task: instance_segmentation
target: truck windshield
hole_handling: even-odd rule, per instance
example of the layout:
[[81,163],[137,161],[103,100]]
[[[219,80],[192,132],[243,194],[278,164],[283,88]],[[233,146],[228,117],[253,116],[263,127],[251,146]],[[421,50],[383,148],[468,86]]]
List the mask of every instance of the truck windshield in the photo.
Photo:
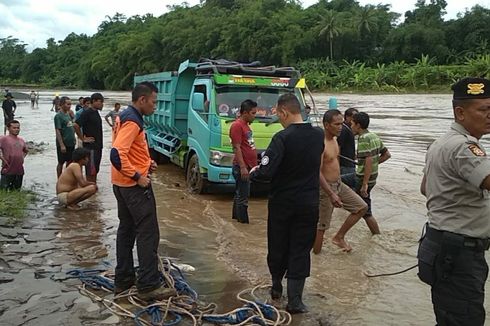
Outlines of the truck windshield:
[[[235,119],[239,115],[240,105],[244,100],[250,99],[257,102],[257,110],[256,119],[260,121],[270,121],[276,116],[275,108],[279,96],[286,93],[291,92],[291,89],[267,88],[252,87],[222,86],[217,89],[216,100],[216,106],[218,115],[222,117],[231,118]],[[294,90],[295,94],[298,95],[298,91]],[[301,98],[300,101],[303,110],[303,106]]]

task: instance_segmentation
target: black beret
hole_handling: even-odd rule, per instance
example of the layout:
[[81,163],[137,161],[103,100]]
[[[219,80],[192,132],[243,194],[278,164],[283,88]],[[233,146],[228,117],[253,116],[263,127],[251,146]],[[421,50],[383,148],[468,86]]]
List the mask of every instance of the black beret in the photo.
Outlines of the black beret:
[[456,100],[479,99],[483,99],[490,98],[490,81],[486,79],[482,78],[465,78],[452,85],[451,89],[453,90],[453,99]]

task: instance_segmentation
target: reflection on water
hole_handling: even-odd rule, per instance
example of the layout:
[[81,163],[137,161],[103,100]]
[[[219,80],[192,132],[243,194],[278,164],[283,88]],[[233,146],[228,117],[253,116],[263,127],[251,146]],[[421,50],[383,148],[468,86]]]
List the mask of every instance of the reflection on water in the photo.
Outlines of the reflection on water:
[[[312,313],[295,318],[293,325],[331,324],[336,325],[434,325],[429,288],[417,280],[416,269],[394,277],[366,278],[363,272],[384,273],[404,269],[416,263],[417,240],[425,219],[425,201],[418,191],[427,146],[447,130],[452,120],[451,97],[447,95],[337,95],[339,107],[342,111],[351,106],[371,114],[370,130],[378,133],[392,154],[392,159],[380,166],[379,181],[373,192],[373,210],[382,230],[382,235],[372,237],[364,223],[359,223],[346,235],[354,249],[351,254],[342,253],[328,241],[344,220],[347,214],[339,210],[335,211],[331,229],[327,233],[323,253],[312,258],[312,270],[305,289],[305,300]],[[161,240],[160,253],[180,260],[195,267],[197,271],[188,280],[205,301],[218,301],[220,312],[235,308],[238,303],[235,297],[238,291],[253,284],[269,281],[266,259],[266,225],[267,207],[265,198],[251,198],[249,210],[251,225],[233,222],[230,217],[232,194],[226,194],[197,196],[186,192],[183,170],[171,165],[159,166],[153,179],[159,214]],[[67,211],[56,207],[54,198],[55,170],[56,159],[51,104],[55,91],[43,91],[38,109],[31,109],[28,102],[20,102],[17,116],[21,122],[21,134],[26,140],[47,141],[51,144],[43,154],[28,156],[26,160],[26,185],[54,200],[39,208],[50,214],[61,227],[61,239],[67,242],[67,251],[73,253],[72,265],[97,264],[101,259],[114,263],[115,235],[118,221],[115,201],[110,184],[108,154],[110,147],[110,128],[104,123],[105,144],[100,177],[100,192],[86,203],[83,210],[76,212]],[[103,114],[113,107],[113,102],[129,103],[129,92],[105,92],[106,100]],[[329,97],[325,94],[316,94],[315,99],[323,111]],[[91,92],[69,91],[57,91],[74,99]],[[489,148],[488,140],[484,144]]]

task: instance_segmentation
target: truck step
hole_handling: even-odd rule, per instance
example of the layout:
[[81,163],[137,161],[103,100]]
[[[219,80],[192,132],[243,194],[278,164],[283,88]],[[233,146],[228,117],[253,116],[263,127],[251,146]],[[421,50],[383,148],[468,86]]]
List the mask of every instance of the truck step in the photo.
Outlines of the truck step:
[[181,140],[177,137],[168,134],[161,133],[157,134],[149,134],[150,140],[150,144],[151,142],[153,148],[158,151],[165,155],[170,156],[176,152],[180,148]]

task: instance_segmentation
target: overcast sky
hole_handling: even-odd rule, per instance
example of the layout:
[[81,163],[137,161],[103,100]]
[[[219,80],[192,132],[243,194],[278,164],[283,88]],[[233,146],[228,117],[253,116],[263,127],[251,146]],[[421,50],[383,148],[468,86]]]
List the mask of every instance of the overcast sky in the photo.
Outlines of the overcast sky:
[[[45,47],[47,39],[53,37],[56,41],[62,40],[70,33],[93,35],[97,32],[97,28],[104,19],[108,16],[112,17],[117,11],[129,17],[135,15],[142,15],[150,13],[157,17],[168,11],[167,5],[179,4],[183,1],[167,0],[144,0],[132,1],[110,0],[0,0],[0,11],[2,15],[0,22],[0,38],[11,36],[19,39],[28,45],[28,52],[37,47]],[[447,0],[448,5],[446,18],[454,18],[458,12],[462,12],[477,4],[490,8],[490,0]],[[357,0],[363,5],[369,3],[376,4],[380,3],[392,5],[392,10],[402,14],[406,11],[414,8],[416,0]],[[303,0],[305,8],[317,2],[317,0]],[[190,5],[198,4],[200,0],[187,0]]]

